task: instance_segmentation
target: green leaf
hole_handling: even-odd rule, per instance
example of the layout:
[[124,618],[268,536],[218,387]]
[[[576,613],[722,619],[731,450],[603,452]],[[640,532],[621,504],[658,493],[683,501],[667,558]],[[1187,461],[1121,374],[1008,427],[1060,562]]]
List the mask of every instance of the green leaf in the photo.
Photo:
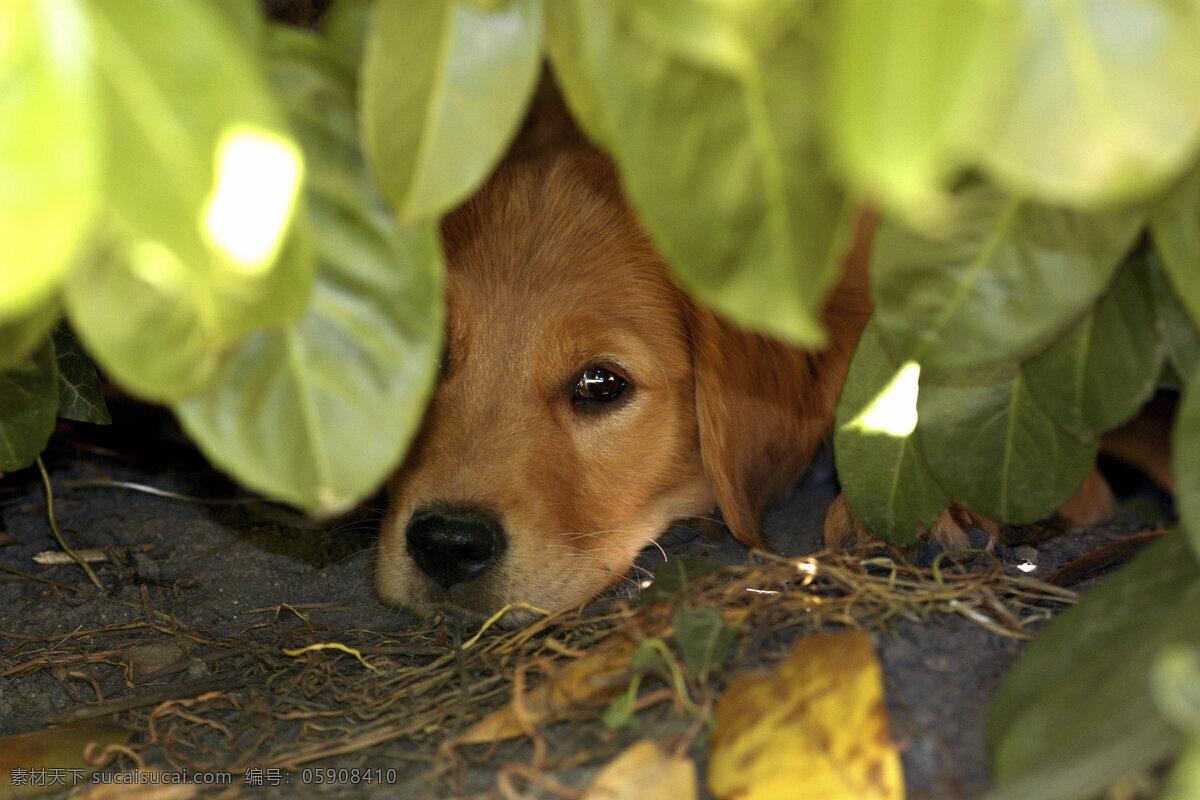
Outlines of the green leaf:
[[554,76],[575,121],[582,131],[597,145],[610,150],[608,143],[611,139],[597,87],[593,85],[593,77],[588,68],[590,61],[583,49],[591,44],[592,40],[584,34],[583,26],[587,22],[585,12],[576,2],[550,2],[544,6],[546,51]]
[[899,359],[919,361],[923,368],[937,371],[970,368],[1023,359],[1049,344],[1058,332],[1087,309],[1105,288],[1141,230],[1142,214],[1133,211],[1091,215],[1041,206],[1003,195],[988,187],[976,186],[962,192],[954,201],[952,215],[944,229],[935,234],[921,234],[885,222],[877,234],[871,268],[876,311],[885,343]]
[[93,365],[75,338],[67,329],[60,327],[53,334],[58,372],[59,398],[58,417],[97,424],[111,424],[111,419],[105,403],[99,377]]
[[54,429],[57,416],[59,395],[53,342],[47,337],[41,346],[31,355],[0,373],[0,472],[8,472],[30,466],[44,449]]
[[1192,800],[1200,795],[1200,738],[1193,738],[1172,769],[1166,781],[1161,800]]
[[361,123],[366,151],[378,184],[404,223],[431,220],[466,199],[482,182],[501,157],[522,118],[537,81],[541,62],[542,5],[534,0],[515,0],[492,12],[463,0],[378,0],[366,43],[361,89]]
[[714,573],[720,566],[702,559],[683,557],[670,558],[656,566],[653,572],[653,584],[639,595],[639,604],[650,605],[661,600],[681,597],[687,586],[702,577]]
[[[320,208],[314,200],[313,217],[320,236],[331,244],[322,248],[320,271],[308,313],[292,327],[255,334],[225,357],[207,386],[173,406],[185,429],[213,462],[253,489],[313,511],[332,513],[344,510],[377,487],[398,462],[419,423],[435,373],[440,311],[434,269],[439,266],[435,229],[431,224],[398,234],[354,218],[361,209]],[[336,244],[348,244],[350,252],[342,256],[332,250]]]
[[1170,192],[1151,212],[1150,227],[1162,264],[1174,287],[1179,300],[1190,315],[1193,325],[1200,325],[1200,169],[1195,169]]
[[1183,738],[1160,716],[1151,697],[1150,672],[1155,659],[1167,644],[1200,644],[1200,569],[1180,533],[1172,533],[1153,545],[1055,619],[1030,643],[998,689],[987,726],[996,788],[987,800],[1050,800],[1091,797],[1124,774],[1156,764],[1179,749]]
[[630,666],[633,671],[644,673],[656,672],[665,674],[669,669],[669,664],[675,662],[674,656],[663,639],[656,637],[651,637],[640,642],[630,661]]
[[51,302],[92,224],[99,197],[100,136],[94,99],[93,78],[87,59],[92,47],[85,10],[79,1],[43,2],[36,0],[15,0],[0,5],[0,75],[3,79],[0,107],[0,236],[4,252],[0,259],[0,324],[35,314]]
[[440,252],[433,223],[398,231],[369,187],[354,141],[343,127],[352,117],[352,87],[330,78],[317,42],[294,31],[277,30],[279,80],[301,120],[296,121],[311,166],[309,207],[316,236],[320,266],[309,308],[297,323],[257,333],[223,357],[206,387],[174,405],[181,424],[213,461],[250,487],[313,511],[329,512],[343,509],[374,490],[399,461],[418,425],[435,378],[442,333]]
[[962,166],[966,147],[995,123],[1001,108],[995,99],[1004,85],[1013,48],[1017,45],[1016,4],[965,2],[958,0],[911,0],[902,4],[880,3],[873,0],[842,0],[831,5],[833,43],[826,104],[830,148],[851,183],[878,197],[905,218],[926,216],[934,208],[948,178]]
[[1177,409],[1172,433],[1171,464],[1175,482],[1176,501],[1183,526],[1189,537],[1194,551],[1200,555],[1200,368],[1191,373],[1181,394]]
[[693,609],[681,605],[676,608],[672,618],[674,637],[684,662],[694,675],[701,678],[713,669],[723,666],[730,656],[737,632],[726,623],[718,610],[710,606]]
[[1045,351],[1024,363],[1021,368],[1031,394],[1048,414],[1065,430],[1084,441],[1091,440],[1131,419],[1155,391],[1163,360],[1163,351],[1157,331],[1148,252],[1142,251],[1134,254],[1118,272],[1112,284],[1094,308]]
[[19,362],[35,350],[45,339],[61,315],[61,306],[53,299],[26,315],[0,322],[0,371]]
[[[644,4],[571,0],[583,41],[579,50],[599,105],[610,148],[629,199],[681,281],[699,299],[740,324],[809,346],[824,340],[817,314],[839,272],[852,221],[845,198],[819,158],[816,101],[812,87],[823,53],[822,40],[807,2],[711,4],[682,0],[665,0]],[[685,27],[676,24],[697,14]]]
[[340,0],[328,7],[320,21],[320,33],[327,46],[331,63],[357,83],[357,75],[362,63],[374,0]]
[[1091,469],[1099,443],[1085,444],[1061,430],[1029,393],[1027,382],[1014,364],[984,374],[978,373],[955,376],[955,382],[937,383],[922,377],[917,404],[920,423],[917,432],[926,461],[936,481],[949,495],[975,511],[1000,521],[1022,524],[1046,518],[1071,497]]
[[915,362],[897,364],[881,344],[877,326],[873,321],[865,328],[854,355],[836,411],[834,447],[838,476],[842,490],[858,520],[870,530],[892,541],[912,541],[932,524],[951,499],[929,472],[916,434],[919,369]]
[[1018,23],[1024,33],[1023,49],[1014,65],[1019,83],[992,135],[979,143],[980,156],[989,169],[1013,189],[1054,202],[1097,204],[1152,194],[1177,175],[1200,142],[1200,7],[1173,0],[1067,0],[1053,3],[1028,1],[1019,3],[1023,18]]
[[122,3],[94,3],[97,69],[102,73],[112,153],[107,194],[111,222],[104,248],[66,285],[66,299],[73,326],[105,369],[130,390],[155,399],[177,399],[204,381],[224,350],[262,326],[285,323],[299,316],[310,290],[313,265],[305,234],[292,224],[304,165],[264,71],[245,36],[219,7],[187,0],[132,0]]
[[245,39],[252,41],[257,45],[261,42],[266,26],[266,20],[263,5],[256,0],[216,0],[215,6],[222,12]]
[[1184,644],[1173,643],[1164,647],[1156,656],[1150,676],[1150,687],[1155,704],[1162,716],[1179,731],[1188,734],[1200,734],[1200,643]]
[[1179,376],[1191,375],[1200,365],[1200,334],[1180,299],[1168,276],[1157,253],[1151,250],[1146,256],[1150,268],[1150,283],[1155,305],[1156,328],[1165,350],[1167,361]]
[[609,704],[602,713],[600,719],[606,729],[612,731],[620,730],[631,727],[637,723],[637,718],[635,708],[641,681],[635,678],[627,691],[620,695]]

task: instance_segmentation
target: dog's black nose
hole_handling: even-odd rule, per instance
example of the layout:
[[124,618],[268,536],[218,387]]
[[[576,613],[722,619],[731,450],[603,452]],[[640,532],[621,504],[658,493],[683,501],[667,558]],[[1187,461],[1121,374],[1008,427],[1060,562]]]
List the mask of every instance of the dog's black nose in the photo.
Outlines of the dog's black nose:
[[442,508],[434,510],[419,511],[413,515],[406,529],[407,548],[418,568],[446,589],[474,578],[498,561],[506,546],[506,538],[500,521],[489,512],[474,508]]

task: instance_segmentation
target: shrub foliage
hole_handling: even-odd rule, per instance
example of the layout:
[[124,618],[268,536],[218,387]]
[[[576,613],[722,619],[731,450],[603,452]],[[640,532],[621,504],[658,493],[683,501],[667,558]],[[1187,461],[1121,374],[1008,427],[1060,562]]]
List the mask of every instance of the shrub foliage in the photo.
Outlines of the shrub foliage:
[[808,347],[823,342],[817,314],[837,273],[859,208],[882,212],[871,270],[876,311],[855,357],[838,412],[835,446],[842,485],[857,515],[882,537],[910,541],[953,497],[996,519],[1021,523],[1046,516],[1073,494],[1092,465],[1102,434],[1130,419],[1161,385],[1182,390],[1173,443],[1178,500],[1192,558],[1200,544],[1200,5],[1179,0],[440,0],[338,0],[315,33],[270,25],[252,0],[13,0],[0,10],[0,471],[28,467],[47,443],[57,414],[96,422],[106,418],[82,350],[127,391],[171,407],[203,452],[249,487],[316,512],[338,511],[373,491],[406,452],[435,379],[442,329],[439,217],[474,191],[505,152],[548,61],[580,126],[614,158],[630,201],[684,286],[732,320]]

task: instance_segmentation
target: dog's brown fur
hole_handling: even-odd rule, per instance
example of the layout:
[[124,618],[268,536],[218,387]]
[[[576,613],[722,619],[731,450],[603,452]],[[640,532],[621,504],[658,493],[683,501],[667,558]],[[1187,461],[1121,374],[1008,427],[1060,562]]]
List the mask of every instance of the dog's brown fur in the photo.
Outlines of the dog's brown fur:
[[[869,313],[866,268],[870,234],[865,223],[824,316],[831,345],[821,353],[806,353],[735,327],[694,302],[678,287],[623,200],[610,162],[579,142],[505,165],[474,198],[447,218],[442,228],[448,267],[447,349],[441,377],[421,434],[390,487],[392,499],[381,540],[376,579],[382,598],[419,613],[479,618],[513,602],[554,609],[592,597],[624,576],[639,551],[675,521],[720,508],[733,535],[747,544],[762,544],[760,517],[771,494],[803,470],[831,428],[834,408],[855,343]],[[482,569],[465,580],[439,581],[414,561],[410,526],[427,511],[483,516],[499,523],[502,541]],[[621,372],[633,389],[598,413],[583,413],[571,399],[582,370],[597,363]]]

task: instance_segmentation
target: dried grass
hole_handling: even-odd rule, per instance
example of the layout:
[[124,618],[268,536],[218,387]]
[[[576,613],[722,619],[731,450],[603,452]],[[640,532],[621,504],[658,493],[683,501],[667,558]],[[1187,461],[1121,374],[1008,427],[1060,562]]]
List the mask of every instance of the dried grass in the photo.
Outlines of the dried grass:
[[[63,722],[112,715],[136,733],[131,743],[109,753],[129,767],[134,761],[175,769],[236,771],[251,767],[297,770],[305,765],[394,763],[409,758],[431,786],[458,792],[468,763],[493,760],[500,794],[521,794],[516,784],[537,785],[543,794],[571,793],[551,776],[611,755],[618,743],[597,721],[611,693],[580,703],[572,721],[555,726],[553,748],[535,722],[528,725],[535,751],[529,764],[515,763],[492,747],[456,746],[455,737],[517,697],[516,713],[532,685],[552,680],[569,664],[617,641],[673,643],[672,619],[677,606],[715,608],[739,636],[729,662],[701,677],[674,663],[675,681],[642,664],[617,681],[624,687],[639,673],[634,710],[651,713],[677,732],[676,747],[684,750],[703,734],[711,706],[730,673],[774,659],[805,632],[841,627],[885,630],[898,619],[921,620],[940,614],[960,615],[1000,636],[1028,638],[1030,626],[1074,598],[1074,593],[1027,577],[1006,574],[998,564],[976,556],[969,569],[945,562],[930,569],[913,566],[898,549],[877,547],[855,553],[827,553],[791,560],[756,553],[753,562],[700,576],[672,598],[638,606],[609,599],[555,613],[517,630],[462,631],[447,625],[405,632],[333,631],[312,623],[307,607],[262,608],[263,623],[237,631],[218,631],[165,623],[152,615],[148,621],[43,638],[25,637],[0,656],[4,676],[26,676],[43,670],[86,679],[81,706],[54,721]],[[130,684],[132,647],[153,642],[175,642],[182,658]],[[99,682],[86,668],[98,662],[123,666],[118,678]]]

